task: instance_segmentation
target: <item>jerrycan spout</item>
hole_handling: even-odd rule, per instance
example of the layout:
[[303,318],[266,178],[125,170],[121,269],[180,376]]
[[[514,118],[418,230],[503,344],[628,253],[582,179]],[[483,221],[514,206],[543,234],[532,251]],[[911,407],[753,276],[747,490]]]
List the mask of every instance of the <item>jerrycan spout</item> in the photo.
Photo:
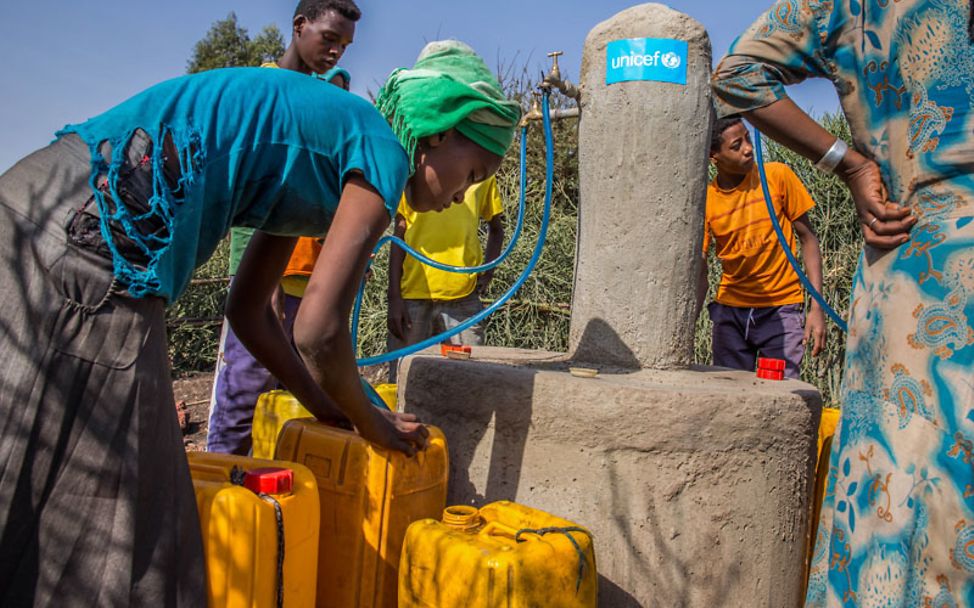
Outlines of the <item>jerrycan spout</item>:
[[483,522],[478,509],[471,506],[459,505],[457,506],[451,506],[444,509],[442,521],[444,525],[465,532],[472,532],[481,526]]

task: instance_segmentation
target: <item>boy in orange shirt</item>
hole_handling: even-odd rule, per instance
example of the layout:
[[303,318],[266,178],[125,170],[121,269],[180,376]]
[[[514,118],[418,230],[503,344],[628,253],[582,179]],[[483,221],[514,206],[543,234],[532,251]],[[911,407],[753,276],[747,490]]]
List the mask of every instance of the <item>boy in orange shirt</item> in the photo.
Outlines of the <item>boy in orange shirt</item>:
[[[808,310],[807,319],[803,319],[804,294],[799,278],[789,263],[773,229],[764,198],[748,132],[740,118],[719,119],[714,126],[710,152],[717,174],[708,186],[705,221],[704,255],[713,239],[722,268],[722,276],[715,300],[707,307],[713,324],[712,340],[713,365],[753,371],[758,356],[786,360],[786,377],[797,378],[806,346],[812,346],[812,356],[817,356],[824,346],[825,320],[821,307],[813,300]],[[794,248],[795,234],[800,242],[805,269],[812,286],[822,291],[821,253],[818,240],[807,214],[814,203],[804,186],[787,165],[769,162],[765,167],[770,192],[777,217],[790,247]],[[706,283],[706,265],[702,265],[701,282]]]

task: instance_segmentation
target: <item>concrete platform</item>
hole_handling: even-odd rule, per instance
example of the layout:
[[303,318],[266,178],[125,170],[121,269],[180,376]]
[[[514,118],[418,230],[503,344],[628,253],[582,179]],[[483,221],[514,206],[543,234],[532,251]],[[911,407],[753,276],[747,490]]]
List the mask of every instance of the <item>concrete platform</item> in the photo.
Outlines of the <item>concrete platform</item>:
[[405,359],[400,371],[400,407],[443,429],[449,442],[451,465],[449,503],[479,505],[505,498],[543,509],[588,527],[594,534],[600,580],[600,606],[738,606],[780,608],[800,605],[816,434],[822,403],[815,387],[796,381],[771,382],[758,380],[753,374],[716,368],[669,371],[601,368],[598,378],[574,378],[564,354],[477,346],[471,361],[450,360],[428,351]]

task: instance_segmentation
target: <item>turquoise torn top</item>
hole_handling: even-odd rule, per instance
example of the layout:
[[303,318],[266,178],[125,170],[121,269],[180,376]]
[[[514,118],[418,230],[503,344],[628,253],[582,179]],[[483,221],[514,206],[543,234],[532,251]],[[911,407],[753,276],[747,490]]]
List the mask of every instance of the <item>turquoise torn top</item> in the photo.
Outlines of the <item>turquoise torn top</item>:
[[[339,202],[341,190],[350,172],[358,172],[381,194],[392,218],[410,170],[407,155],[383,117],[367,101],[319,79],[288,70],[229,68],[181,77],[158,84],[87,122],[67,126],[57,134],[77,133],[92,150],[92,185],[102,218],[101,231],[112,253],[115,273],[134,298],[157,294],[171,303],[184,291],[196,267],[206,261],[232,226],[253,227],[272,234],[295,236],[324,236]],[[128,140],[136,129],[143,129],[152,139],[153,190],[147,213],[139,216],[120,204],[111,210],[104,195],[95,185],[100,176],[107,176],[111,201],[121,201],[118,182]],[[144,268],[127,261],[113,240],[108,221],[120,226],[150,261]],[[175,192],[164,179],[164,137],[168,134],[178,152],[182,174]],[[138,227],[150,219],[167,227],[162,236],[141,234]],[[112,163],[106,163],[97,148],[106,141],[112,145]]]

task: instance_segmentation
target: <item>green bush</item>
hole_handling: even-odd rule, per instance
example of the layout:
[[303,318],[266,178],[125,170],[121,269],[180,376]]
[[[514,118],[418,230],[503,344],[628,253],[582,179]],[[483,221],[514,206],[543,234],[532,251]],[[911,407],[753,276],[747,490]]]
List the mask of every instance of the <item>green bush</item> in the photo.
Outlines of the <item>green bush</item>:
[[193,282],[182,296],[167,309],[167,326],[169,334],[169,353],[174,374],[179,375],[189,372],[213,370],[215,365],[222,319],[229,283],[227,276],[229,256],[229,239],[224,239],[209,260],[195,272]]

